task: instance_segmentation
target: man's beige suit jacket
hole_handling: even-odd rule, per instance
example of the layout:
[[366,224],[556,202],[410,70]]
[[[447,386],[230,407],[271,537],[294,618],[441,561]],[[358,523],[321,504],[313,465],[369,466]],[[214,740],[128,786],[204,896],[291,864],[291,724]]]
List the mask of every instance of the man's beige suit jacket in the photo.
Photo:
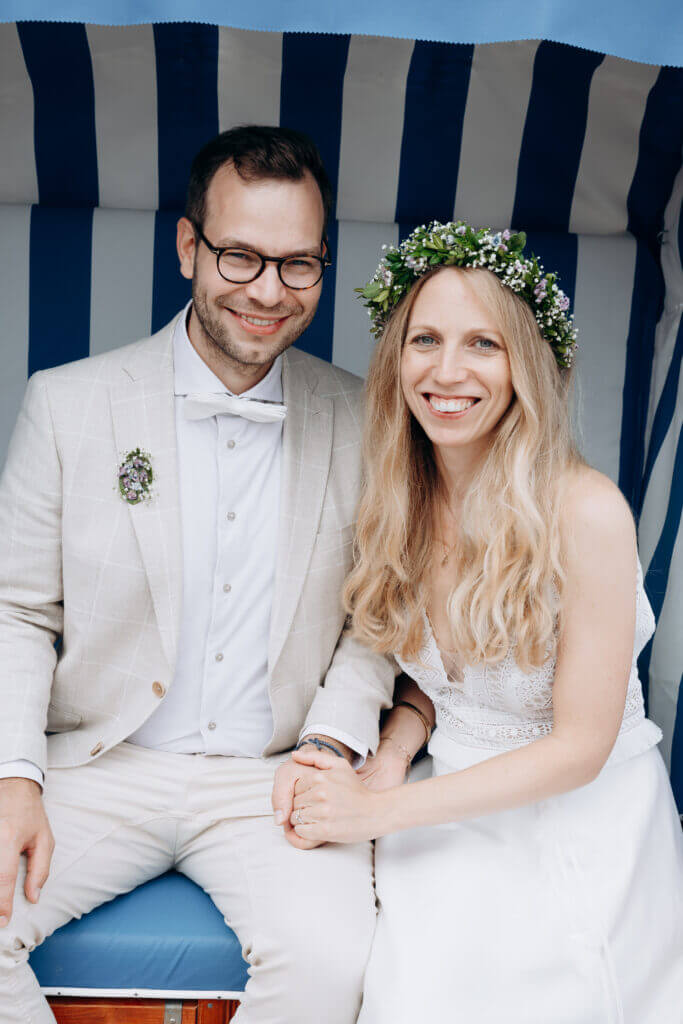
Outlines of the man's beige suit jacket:
[[[117,350],[35,374],[29,382],[0,483],[0,760],[28,759],[41,767],[83,765],[126,738],[154,711],[173,682],[181,605],[182,571],[172,345],[174,321],[152,337]],[[392,702],[394,666],[341,634],[345,618],[339,594],[352,560],[353,521],[359,493],[361,380],[319,359],[290,348],[283,358],[283,391],[288,410],[283,433],[283,466],[276,577],[268,652],[270,696],[275,726],[264,756],[292,748],[306,720],[338,727],[375,749],[378,740],[378,711]],[[116,474],[125,454],[138,447],[150,454],[155,474],[151,501],[129,506],[119,494]],[[245,552],[245,558],[259,558],[258,550]]]

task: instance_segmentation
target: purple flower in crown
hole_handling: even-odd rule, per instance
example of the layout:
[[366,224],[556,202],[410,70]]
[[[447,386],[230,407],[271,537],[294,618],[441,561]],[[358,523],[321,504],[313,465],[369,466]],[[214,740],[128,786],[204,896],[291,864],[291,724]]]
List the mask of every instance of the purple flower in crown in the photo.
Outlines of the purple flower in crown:
[[119,494],[127,504],[136,505],[151,499],[152,495],[151,487],[154,477],[150,455],[139,448],[136,448],[125,455],[117,473]]

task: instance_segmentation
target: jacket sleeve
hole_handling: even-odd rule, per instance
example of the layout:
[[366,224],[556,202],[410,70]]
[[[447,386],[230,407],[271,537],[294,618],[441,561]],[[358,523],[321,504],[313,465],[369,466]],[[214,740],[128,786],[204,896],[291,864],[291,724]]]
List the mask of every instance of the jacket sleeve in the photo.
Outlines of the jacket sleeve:
[[45,731],[52,680],[57,658],[55,644],[63,626],[61,535],[62,509],[62,473],[48,401],[46,374],[38,373],[30,379],[9,448],[0,486],[0,760],[27,759],[45,771],[46,763]]
[[392,706],[395,678],[399,669],[394,659],[373,653],[344,631],[341,636],[322,685],[318,689],[306,719],[304,729],[316,723],[324,722],[356,737],[374,754],[379,742],[379,711]]

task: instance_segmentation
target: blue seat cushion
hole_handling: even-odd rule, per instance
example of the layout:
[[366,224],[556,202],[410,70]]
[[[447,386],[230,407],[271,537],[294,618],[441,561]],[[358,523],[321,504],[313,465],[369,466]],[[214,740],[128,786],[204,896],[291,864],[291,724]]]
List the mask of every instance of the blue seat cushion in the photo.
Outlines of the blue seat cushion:
[[247,980],[247,970],[236,935],[228,928],[208,895],[187,878],[171,871],[61,927],[31,954],[30,961],[41,986],[48,988],[141,989],[211,991],[243,991]]

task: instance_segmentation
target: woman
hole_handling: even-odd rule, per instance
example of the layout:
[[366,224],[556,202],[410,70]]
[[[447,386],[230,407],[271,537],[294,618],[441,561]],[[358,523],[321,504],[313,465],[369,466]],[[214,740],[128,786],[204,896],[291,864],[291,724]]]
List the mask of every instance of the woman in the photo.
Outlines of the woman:
[[[410,682],[384,724],[380,748],[359,776],[337,758],[302,748],[295,759],[324,769],[297,790],[291,822],[301,840],[349,842],[375,837],[379,916],[360,1020],[365,1024],[456,1021],[466,1024],[679,1024],[683,1017],[683,843],[666,771],[656,746],[662,734],[645,716],[635,660],[655,628],[645,593],[631,514],[617,487],[582,461],[570,438],[568,395],[575,336],[566,298],[536,260],[523,257],[524,236],[476,231],[461,223],[420,228],[398,249],[390,249],[364,294],[380,338],[368,381],[365,488],[357,528],[357,563],[345,590],[354,634],[375,650],[393,653]],[[400,787],[406,768],[428,733],[435,714],[433,777]]]

